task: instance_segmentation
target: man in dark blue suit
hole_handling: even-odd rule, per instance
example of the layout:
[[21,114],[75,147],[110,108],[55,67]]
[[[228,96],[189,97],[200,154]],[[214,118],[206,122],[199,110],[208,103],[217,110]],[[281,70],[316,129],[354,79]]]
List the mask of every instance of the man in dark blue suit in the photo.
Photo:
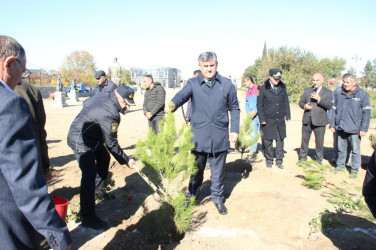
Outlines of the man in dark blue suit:
[[29,107],[24,99],[16,95],[13,91],[16,86],[22,83],[22,77],[27,77],[30,73],[26,68],[26,57],[24,49],[17,41],[10,37],[0,35],[0,153],[0,229],[1,249],[40,249],[40,234],[44,235],[49,245],[54,249],[69,249],[71,242],[70,234],[65,223],[56,212],[54,204],[47,192],[47,186],[41,168],[41,160],[39,156],[36,138],[31,125],[31,115]]
[[[240,112],[235,85],[229,79],[224,77],[217,73],[217,57],[215,53],[211,52],[205,52],[200,55],[198,60],[201,73],[197,77],[189,79],[187,85],[180,91],[175,96],[172,100],[172,110],[175,110],[190,99],[192,103],[192,111],[191,120],[192,132],[194,136],[193,141],[195,148],[193,152],[196,158],[196,164],[198,168],[198,172],[191,177],[191,181],[189,185],[189,196],[195,196],[203,181],[203,175],[207,159],[209,160],[211,169],[211,198],[217,209],[220,214],[227,214],[227,209],[224,203],[224,165],[226,161],[227,151],[230,145],[230,141],[235,143],[238,138],[239,128],[239,116]],[[231,131],[229,135],[229,111],[231,114]]]

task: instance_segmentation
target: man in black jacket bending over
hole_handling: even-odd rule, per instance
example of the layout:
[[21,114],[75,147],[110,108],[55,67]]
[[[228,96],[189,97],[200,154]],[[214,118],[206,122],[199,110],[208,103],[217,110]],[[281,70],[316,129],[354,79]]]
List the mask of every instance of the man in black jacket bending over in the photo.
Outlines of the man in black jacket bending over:
[[125,164],[132,169],[134,163],[134,159],[129,159],[118,144],[117,135],[118,127],[120,123],[120,113],[124,113],[131,105],[135,105],[133,98],[134,93],[133,89],[127,86],[120,86],[109,95],[101,95],[91,100],[90,104],[79,113],[71,125],[68,136],[68,144],[72,149],[81,169],[82,173],[80,193],[80,201],[82,221],[83,226],[95,229],[104,229],[108,225],[95,214],[95,197],[96,175],[98,174],[103,181],[107,178],[110,159],[109,151],[120,164]]

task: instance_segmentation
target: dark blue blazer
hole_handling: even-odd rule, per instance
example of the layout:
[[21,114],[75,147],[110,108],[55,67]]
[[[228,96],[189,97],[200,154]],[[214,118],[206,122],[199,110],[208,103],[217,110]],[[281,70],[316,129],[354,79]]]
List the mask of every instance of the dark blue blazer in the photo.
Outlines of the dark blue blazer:
[[197,77],[189,79],[186,85],[182,90],[178,92],[172,100],[177,109],[191,98],[192,115],[190,120],[194,137],[193,142],[195,145],[195,151],[200,152],[215,153],[225,151],[229,149],[229,110],[231,115],[231,132],[239,133],[239,127],[240,111],[237,96],[237,92],[235,86],[230,79],[224,77],[218,74],[214,78],[214,84],[210,89],[205,82],[203,77],[200,73]]
[[38,152],[37,142],[31,124],[31,115],[30,110],[25,100],[5,88],[0,81],[0,191],[0,249],[39,249],[41,239],[40,234],[44,235],[50,246],[54,249],[65,249],[72,241],[65,223],[56,212],[54,204],[47,192],[47,186],[41,170],[41,161]]

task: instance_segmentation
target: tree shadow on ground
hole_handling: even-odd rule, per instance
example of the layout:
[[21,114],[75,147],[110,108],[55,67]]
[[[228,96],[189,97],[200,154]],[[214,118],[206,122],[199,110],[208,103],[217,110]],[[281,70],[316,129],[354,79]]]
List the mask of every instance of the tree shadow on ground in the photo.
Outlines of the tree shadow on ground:
[[[125,178],[126,185],[125,186],[112,191],[108,194],[114,198],[112,199],[99,201],[96,205],[96,211],[97,215],[108,223],[109,227],[116,227],[124,222],[122,221],[129,219],[142,205],[146,197],[151,194],[149,186],[145,182],[137,173],[135,173]],[[85,228],[80,225],[71,231],[71,235],[73,240],[72,249],[77,249],[84,245],[88,241],[92,239],[103,232],[103,230],[96,230]]]
[[64,166],[69,163],[76,160],[74,154],[70,154],[68,155],[67,155],[55,157],[50,158],[50,165],[52,166],[59,167]]
[[127,147],[121,149],[125,150],[128,150],[135,149],[135,146],[137,145],[134,144]]
[[58,143],[62,141],[60,140],[46,140],[46,143],[49,144],[54,143]]
[[[252,171],[252,166],[250,161],[245,159],[238,159],[233,162],[229,162],[225,164],[224,169],[225,167],[224,193],[225,199],[228,199],[236,185],[243,179],[247,179]],[[196,199],[198,204],[203,205],[210,201],[211,192],[210,188],[211,184],[211,180],[206,180],[201,186]],[[211,170],[206,170],[204,174],[208,171]]]
[[[324,147],[324,153],[323,157],[325,161],[326,160],[331,163],[331,165],[335,167],[335,163],[332,163],[331,161],[334,157],[335,153],[334,149],[331,147]],[[368,162],[371,156],[361,155],[361,168],[366,170],[367,168]],[[311,158],[311,160],[315,160],[315,149],[313,148],[309,148],[308,151],[307,156]],[[299,159],[299,152],[300,148],[296,148],[294,149],[297,153],[297,159]],[[309,158],[308,160],[310,160]]]
[[79,194],[80,190],[80,187],[64,187],[57,189],[53,190],[50,194],[52,197],[55,196],[63,198],[68,200],[69,202],[75,195]]
[[376,225],[372,222],[363,218],[348,214],[342,214],[330,213],[322,216],[321,222],[324,228],[325,223],[336,221],[340,222],[332,228],[328,229],[322,231],[323,234],[331,240],[334,245],[340,249],[375,249],[376,243]]
[[134,110],[130,109],[131,110],[127,110],[126,113],[129,113],[141,111],[144,109],[138,109]]
[[159,209],[150,212],[146,214],[139,220],[137,224],[131,225],[127,229],[118,231],[115,236],[104,249],[174,249],[184,237],[184,233],[180,234],[177,232],[174,220],[174,210],[172,206],[167,203],[162,203]]

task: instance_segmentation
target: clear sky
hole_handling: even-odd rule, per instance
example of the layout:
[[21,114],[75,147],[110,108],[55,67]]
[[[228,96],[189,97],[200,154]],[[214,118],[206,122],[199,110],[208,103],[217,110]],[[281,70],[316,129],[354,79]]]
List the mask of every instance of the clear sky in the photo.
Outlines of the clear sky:
[[52,1],[48,0],[33,1],[25,0],[3,0],[1,4],[2,11],[0,29],[0,34],[12,36],[20,42],[26,50],[28,61],[45,69],[58,69],[68,54],[76,50],[86,50],[94,56],[97,68],[107,70],[114,57],[118,57],[118,62],[124,67],[147,67],[155,65],[179,68],[185,78],[190,76],[197,67],[197,58],[200,53],[206,51],[213,51],[217,53],[219,65],[217,69],[225,75],[241,76],[247,66],[252,65],[257,57],[261,56],[265,40],[268,48],[277,48],[281,46],[296,47],[312,52],[320,58],[337,56],[346,59],[348,68],[356,65],[355,56],[359,58],[357,65],[358,72],[362,71],[366,61],[376,59],[376,1],[372,0],[316,0],[312,1],[294,0],[239,0],[227,1],[223,0],[191,1],[170,0],[166,1],[120,0],[115,1],[79,0]]

